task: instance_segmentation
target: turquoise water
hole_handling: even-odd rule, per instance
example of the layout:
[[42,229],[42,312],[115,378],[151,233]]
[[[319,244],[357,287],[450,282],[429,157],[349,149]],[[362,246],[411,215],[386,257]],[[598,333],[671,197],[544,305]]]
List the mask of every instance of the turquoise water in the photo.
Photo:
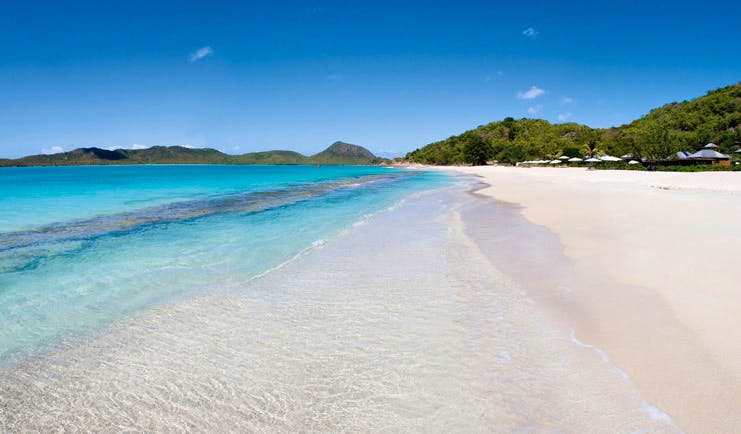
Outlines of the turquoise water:
[[368,167],[245,166],[134,166],[122,167],[9,168],[0,171],[0,363],[16,359],[68,341],[169,300],[238,287],[254,277],[331,238],[376,213],[384,211],[412,193],[445,185],[450,180],[443,174]]

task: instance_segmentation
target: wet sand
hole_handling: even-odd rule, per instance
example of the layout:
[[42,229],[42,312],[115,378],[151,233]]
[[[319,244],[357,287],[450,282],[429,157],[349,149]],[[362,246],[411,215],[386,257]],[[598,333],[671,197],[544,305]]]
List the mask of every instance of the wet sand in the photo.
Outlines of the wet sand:
[[[548,168],[469,167],[451,170],[478,176],[489,185],[477,193],[513,204],[531,222],[554,234],[568,261],[554,261],[553,256],[536,255],[528,243],[527,230],[518,231],[515,224],[506,234],[492,234],[478,242],[493,261],[519,282],[546,312],[585,345],[594,345],[635,383],[640,393],[663,409],[688,433],[738,433],[741,422],[741,279],[737,270],[741,254],[741,173],[656,173]],[[484,223],[477,232],[491,232]],[[506,245],[507,249],[492,247]]]

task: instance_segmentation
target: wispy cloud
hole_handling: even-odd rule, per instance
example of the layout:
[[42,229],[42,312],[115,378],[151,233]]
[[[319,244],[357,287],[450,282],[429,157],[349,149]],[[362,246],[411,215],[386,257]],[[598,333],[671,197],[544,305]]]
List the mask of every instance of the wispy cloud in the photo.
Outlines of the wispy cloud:
[[50,148],[44,148],[42,149],[42,153],[47,154],[55,154],[64,152],[64,150],[62,147],[58,146],[53,146]]
[[316,15],[314,14],[319,14],[327,10],[326,6],[316,5],[315,6],[311,6],[304,9],[307,14]]
[[562,122],[565,121],[571,117],[572,113],[568,112],[566,112],[558,115],[558,120]]
[[524,92],[518,92],[517,97],[519,99],[527,100],[531,100],[536,98],[544,94],[546,92],[542,89],[536,86],[532,86],[530,89]]
[[138,144],[133,144],[131,147],[131,149],[136,150],[146,149],[149,147],[144,145]]
[[532,39],[536,37],[539,33],[537,30],[532,27],[528,27],[522,31],[522,34],[527,37]]
[[210,46],[202,47],[191,53],[190,53],[188,58],[191,63],[195,62],[206,57],[213,55],[214,51]]
[[573,98],[566,96],[561,99],[561,103],[562,105],[566,105],[570,104],[574,102]]
[[528,108],[527,112],[531,115],[535,115],[539,113],[543,109],[543,105],[535,105],[537,106],[532,106]]
[[242,148],[238,145],[234,145],[231,150],[235,152],[240,150]]
[[501,77],[504,76],[504,71],[502,70],[497,70],[495,73],[495,75],[488,74],[484,77],[484,81],[487,82],[489,82],[493,80]]

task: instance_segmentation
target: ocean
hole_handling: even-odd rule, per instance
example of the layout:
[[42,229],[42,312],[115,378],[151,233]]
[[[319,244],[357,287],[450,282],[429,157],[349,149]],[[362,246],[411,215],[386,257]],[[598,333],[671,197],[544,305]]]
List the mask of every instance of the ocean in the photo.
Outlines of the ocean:
[[[604,353],[545,316],[518,281],[505,272],[508,265],[533,257],[568,268],[555,236],[527,222],[516,208],[474,195],[478,180],[438,172],[365,167],[136,166],[2,169],[0,177],[0,431],[5,432],[546,432],[680,432],[670,417],[644,399],[628,378]],[[543,291],[564,291],[545,282]]]
[[170,300],[236,286],[333,237],[370,216],[396,204],[408,194],[445,183],[444,175],[373,167],[247,166],[174,165],[170,166],[110,166],[11,168],[0,171],[0,364],[63,343]]

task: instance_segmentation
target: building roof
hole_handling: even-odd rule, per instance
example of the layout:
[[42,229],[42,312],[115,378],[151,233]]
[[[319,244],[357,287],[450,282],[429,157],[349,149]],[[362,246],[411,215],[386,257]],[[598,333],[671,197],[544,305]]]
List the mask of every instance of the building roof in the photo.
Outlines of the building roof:
[[730,156],[720,153],[712,149],[705,149],[705,148],[688,156],[687,158],[692,159],[729,159]]

